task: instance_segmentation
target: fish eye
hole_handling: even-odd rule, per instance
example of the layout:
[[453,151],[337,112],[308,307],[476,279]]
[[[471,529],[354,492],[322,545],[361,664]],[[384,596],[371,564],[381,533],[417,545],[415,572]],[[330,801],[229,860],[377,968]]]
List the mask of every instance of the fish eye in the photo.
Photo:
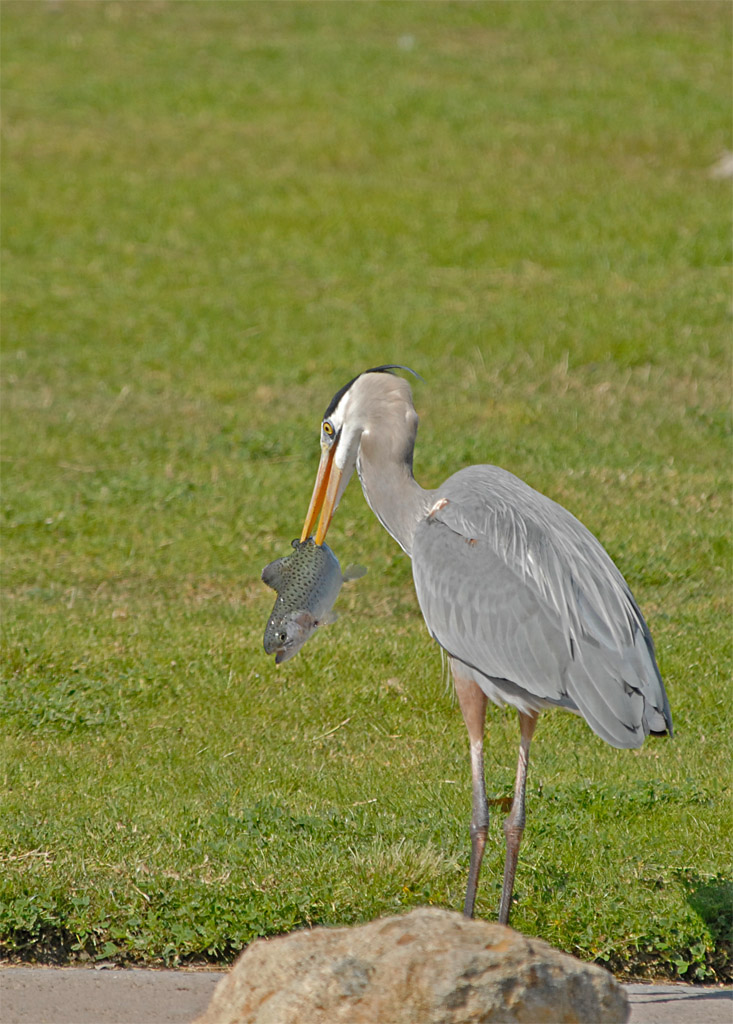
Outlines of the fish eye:
[[322,429],[324,433],[329,437],[333,437],[334,433],[335,433],[333,424],[329,420],[325,420],[322,425]]
[[277,639],[282,643],[284,643],[287,639],[287,635],[285,632],[281,632],[277,634]]

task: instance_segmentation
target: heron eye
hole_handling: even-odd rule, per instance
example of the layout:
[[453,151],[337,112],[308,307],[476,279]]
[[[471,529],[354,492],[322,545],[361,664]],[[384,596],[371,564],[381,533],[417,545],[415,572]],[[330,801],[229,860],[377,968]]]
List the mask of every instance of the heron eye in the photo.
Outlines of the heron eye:
[[329,421],[324,421],[322,425],[323,432],[328,436],[331,437],[334,435],[334,429],[333,424]]

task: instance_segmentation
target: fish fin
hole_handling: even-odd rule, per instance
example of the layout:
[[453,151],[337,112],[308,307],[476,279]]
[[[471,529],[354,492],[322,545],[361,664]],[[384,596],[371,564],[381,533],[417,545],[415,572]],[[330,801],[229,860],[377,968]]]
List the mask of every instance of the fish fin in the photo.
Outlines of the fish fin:
[[321,618],[317,621],[317,625],[320,626],[330,625],[334,623],[338,620],[338,614],[332,610],[330,610]]
[[306,630],[314,628],[318,625],[320,620],[316,620],[310,611],[306,610],[302,610],[289,615],[289,620]]
[[283,560],[282,558],[269,563],[262,571],[261,577],[263,582],[272,589],[277,591],[283,580],[282,564]]
[[362,577],[367,573],[367,569],[363,566],[353,564],[348,566],[343,573],[343,579],[345,583]]

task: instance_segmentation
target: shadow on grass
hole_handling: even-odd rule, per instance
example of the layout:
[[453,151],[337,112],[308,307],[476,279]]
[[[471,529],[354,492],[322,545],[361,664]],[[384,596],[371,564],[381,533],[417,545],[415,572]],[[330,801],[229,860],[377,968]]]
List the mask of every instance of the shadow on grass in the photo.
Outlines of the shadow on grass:
[[722,875],[705,878],[700,877],[697,872],[687,870],[682,877],[688,903],[709,928],[714,944],[714,951],[710,953],[708,966],[713,968],[720,981],[733,982],[733,880]]

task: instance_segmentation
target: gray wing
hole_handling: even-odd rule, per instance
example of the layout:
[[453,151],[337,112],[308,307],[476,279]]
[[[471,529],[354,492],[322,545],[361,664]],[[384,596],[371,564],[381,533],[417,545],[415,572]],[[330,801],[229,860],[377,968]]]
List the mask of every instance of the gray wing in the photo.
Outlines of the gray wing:
[[556,705],[579,711],[596,733],[616,747],[639,747],[648,731],[671,731],[671,717],[649,630],[625,580],[596,538],[569,512],[506,471],[492,466],[473,466],[454,475],[434,494],[445,501],[418,524],[413,543],[412,560],[417,596],[429,630],[447,652],[493,683],[510,704],[517,694],[532,706]]

